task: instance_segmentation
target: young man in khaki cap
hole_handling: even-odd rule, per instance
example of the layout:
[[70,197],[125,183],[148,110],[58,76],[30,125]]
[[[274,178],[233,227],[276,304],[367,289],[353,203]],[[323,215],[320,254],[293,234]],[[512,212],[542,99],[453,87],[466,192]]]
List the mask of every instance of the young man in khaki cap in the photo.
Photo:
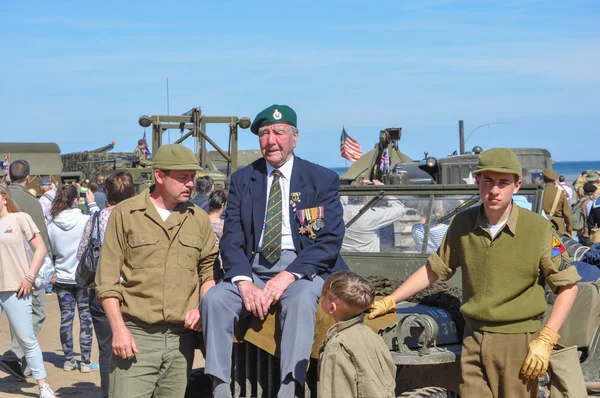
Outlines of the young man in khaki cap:
[[133,198],[123,201],[113,211],[107,225],[100,263],[96,277],[96,293],[106,312],[113,334],[113,354],[111,366],[109,396],[117,398],[128,397],[155,397],[184,398],[187,377],[193,361],[197,330],[202,330],[198,306],[200,298],[213,285],[214,265],[217,254],[214,236],[207,213],[194,206],[189,200],[194,184],[194,178],[199,166],[191,150],[180,144],[164,145],[157,151],[153,165],[156,184]]
[[[395,310],[397,302],[404,301],[438,280],[447,280],[453,276],[458,267],[462,267],[463,304],[461,310],[466,321],[461,360],[462,378],[460,388],[461,397],[503,398],[537,397],[538,379],[546,371],[553,348],[560,338],[558,333],[570,310],[577,294],[576,282],[581,278],[571,266],[563,246],[554,233],[551,224],[542,216],[514,205],[512,199],[521,186],[522,167],[516,155],[508,149],[496,148],[481,153],[475,174],[480,193],[482,205],[463,211],[455,216],[437,253],[431,254],[427,262],[393,293],[374,304],[370,319]],[[558,295],[546,326],[541,328],[540,317],[547,309],[541,277]]]

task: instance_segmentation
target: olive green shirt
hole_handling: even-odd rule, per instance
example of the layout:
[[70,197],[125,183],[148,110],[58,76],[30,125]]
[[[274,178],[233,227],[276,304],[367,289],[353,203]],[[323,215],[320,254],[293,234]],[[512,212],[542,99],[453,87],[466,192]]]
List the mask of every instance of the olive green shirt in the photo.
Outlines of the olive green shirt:
[[133,155],[137,158],[139,165],[144,167],[146,166],[150,166],[152,165],[152,161],[148,160],[145,153],[142,150],[139,146],[136,146],[136,147],[133,152]]
[[468,324],[475,330],[504,333],[534,333],[541,327],[540,318],[546,310],[543,279],[555,293],[559,287],[571,285],[581,279],[575,268],[571,266],[567,254],[547,219],[540,215],[519,207],[513,204],[508,220],[493,240],[485,219],[483,205],[469,209],[455,216],[437,252],[430,255],[428,263],[440,280],[447,280],[452,277],[458,267],[462,267],[463,304],[461,310]]
[[382,338],[369,327],[364,324],[365,315],[362,314],[349,320],[334,324],[328,331],[320,350],[318,367],[319,371],[319,398],[395,398],[395,385],[396,367],[391,356],[390,351]]
[[199,306],[199,285],[214,279],[216,252],[215,239],[208,216],[205,212],[188,201],[177,206],[164,222],[148,196],[154,185],[140,194],[122,202],[114,209],[108,221],[96,278],[96,293],[99,298],[115,297],[119,299],[123,315],[151,324],[166,322],[175,324],[183,322],[186,312]]

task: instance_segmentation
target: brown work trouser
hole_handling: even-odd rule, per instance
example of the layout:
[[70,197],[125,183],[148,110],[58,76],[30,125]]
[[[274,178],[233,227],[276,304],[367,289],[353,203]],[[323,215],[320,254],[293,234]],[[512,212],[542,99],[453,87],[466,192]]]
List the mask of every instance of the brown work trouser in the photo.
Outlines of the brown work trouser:
[[507,334],[473,331],[467,325],[462,347],[460,396],[466,398],[536,398],[538,393],[538,379],[533,380],[523,379],[519,373],[528,352],[529,343],[533,340],[533,333],[513,334]]

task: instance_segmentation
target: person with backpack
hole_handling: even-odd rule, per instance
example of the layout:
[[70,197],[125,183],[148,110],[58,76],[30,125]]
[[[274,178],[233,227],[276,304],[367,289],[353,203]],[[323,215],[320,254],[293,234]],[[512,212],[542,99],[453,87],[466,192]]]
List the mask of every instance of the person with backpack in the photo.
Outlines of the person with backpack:
[[[105,181],[105,189],[107,201],[106,206],[98,214],[91,217],[86,224],[80,241],[77,256],[78,261],[80,261],[92,238],[99,240],[100,244],[104,241],[104,236],[108,220],[113,210],[117,204],[126,199],[135,196],[135,189],[133,177],[129,172],[120,172],[108,176]],[[94,282],[89,288],[89,303],[90,311],[99,349],[99,361],[101,384],[101,389],[104,398],[108,397],[109,384],[110,364],[112,353],[112,331],[104,310],[96,295]]]
[[594,200],[595,193],[597,189],[595,185],[591,183],[586,183],[583,188],[584,192],[584,196],[577,202],[571,206],[572,220],[573,230],[577,232],[578,242],[589,247],[590,244],[590,238],[588,224],[587,220]]

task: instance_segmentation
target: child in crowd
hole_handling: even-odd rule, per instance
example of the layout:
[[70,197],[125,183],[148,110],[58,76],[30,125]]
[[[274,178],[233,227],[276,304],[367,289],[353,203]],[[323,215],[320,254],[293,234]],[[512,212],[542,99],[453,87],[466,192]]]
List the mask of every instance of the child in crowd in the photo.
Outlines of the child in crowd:
[[363,312],[372,305],[375,294],[373,286],[365,279],[350,271],[334,272],[326,281],[322,289],[321,308],[337,322],[328,331],[319,356],[319,388],[318,397],[323,398],[394,398],[396,368],[389,351],[382,338],[365,325]]

